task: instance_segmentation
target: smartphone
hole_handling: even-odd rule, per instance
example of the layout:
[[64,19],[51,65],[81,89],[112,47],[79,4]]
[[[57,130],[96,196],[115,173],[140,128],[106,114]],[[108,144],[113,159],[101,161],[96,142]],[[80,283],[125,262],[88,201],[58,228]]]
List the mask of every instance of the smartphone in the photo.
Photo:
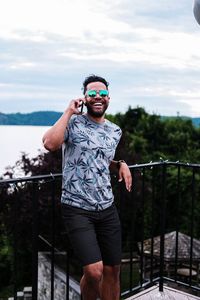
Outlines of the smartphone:
[[83,114],[83,112],[84,102],[82,100],[82,103],[80,107],[80,113]]

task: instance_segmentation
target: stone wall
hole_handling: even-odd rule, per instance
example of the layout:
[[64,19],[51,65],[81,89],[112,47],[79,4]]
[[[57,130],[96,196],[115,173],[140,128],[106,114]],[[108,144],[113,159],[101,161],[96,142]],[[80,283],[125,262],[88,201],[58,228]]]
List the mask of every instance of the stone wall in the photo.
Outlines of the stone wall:
[[[38,300],[47,300],[51,299],[51,262],[49,256],[48,258],[49,253],[41,252],[39,252],[38,255]],[[54,300],[61,300],[66,299],[66,276],[64,271],[57,266],[55,264],[54,271]],[[79,300],[81,299],[80,292],[80,288],[79,283],[74,280],[74,279],[70,277],[69,280],[69,299],[72,300]]]

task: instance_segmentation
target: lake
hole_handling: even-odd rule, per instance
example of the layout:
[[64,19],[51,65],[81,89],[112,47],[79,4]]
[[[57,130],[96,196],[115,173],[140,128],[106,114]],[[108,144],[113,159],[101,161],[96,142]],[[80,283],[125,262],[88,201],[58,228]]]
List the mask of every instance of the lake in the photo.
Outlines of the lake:
[[47,129],[50,127],[46,126],[10,126],[12,125],[7,126],[1,125],[0,128],[0,154],[1,152],[0,159],[0,177],[5,171],[6,166],[14,166],[16,161],[20,159],[22,151],[23,152],[27,153],[30,158],[38,155],[38,151],[40,148],[43,152],[45,150],[42,144],[42,137]]

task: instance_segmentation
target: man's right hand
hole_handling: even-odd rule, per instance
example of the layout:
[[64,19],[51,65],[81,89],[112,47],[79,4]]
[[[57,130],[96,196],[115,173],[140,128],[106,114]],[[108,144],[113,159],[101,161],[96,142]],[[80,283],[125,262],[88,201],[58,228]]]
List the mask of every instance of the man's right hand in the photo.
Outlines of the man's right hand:
[[60,148],[61,146],[64,141],[64,137],[67,126],[68,128],[68,123],[70,119],[73,114],[81,114],[79,108],[85,100],[84,98],[80,98],[72,100],[71,100],[67,108],[63,114],[55,124],[44,134],[43,139],[43,143],[45,148],[50,151],[54,151]]
[[80,108],[83,102],[84,104],[85,100],[84,98],[79,98],[77,99],[71,100],[68,107],[67,107],[66,111],[68,111],[71,115],[76,114],[81,114],[80,109],[79,111],[79,106]]

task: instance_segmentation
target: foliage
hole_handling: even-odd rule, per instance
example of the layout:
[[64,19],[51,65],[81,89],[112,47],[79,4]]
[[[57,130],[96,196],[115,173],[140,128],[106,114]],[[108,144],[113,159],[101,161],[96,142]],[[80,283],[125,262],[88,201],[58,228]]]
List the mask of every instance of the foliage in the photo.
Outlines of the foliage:
[[190,119],[183,119],[179,117],[173,118],[166,118],[164,119],[159,116],[154,114],[152,115],[148,114],[143,108],[138,107],[133,110],[130,106],[125,114],[118,113],[110,119],[121,127],[124,134],[121,143],[121,147],[117,150],[125,157],[127,157],[127,162],[131,164],[134,163],[139,163],[151,161],[159,161],[161,158],[175,161],[196,162],[200,161],[200,128],[194,127]]
[[[117,114],[110,119],[122,128],[123,136],[117,152],[117,158],[126,160],[129,165],[164,160],[197,163],[200,161],[200,128],[194,127],[190,119],[183,119],[179,117],[173,118],[162,118],[157,115],[150,115],[142,108],[138,107],[134,109],[129,108],[125,114]],[[162,206],[162,184],[161,180],[162,176],[161,171],[156,171],[155,179],[157,188],[153,193],[152,186],[152,173],[150,169],[145,175],[145,184],[144,188],[145,200],[144,206],[142,201],[142,184],[143,176],[138,172],[135,176],[133,181],[134,191],[132,197],[127,195],[124,204],[121,208],[125,216],[123,220],[123,235],[127,241],[124,241],[125,248],[129,248],[130,234],[134,235],[136,241],[140,239],[143,233],[145,239],[152,235],[152,221],[154,225],[153,234],[158,236],[161,223],[159,215],[160,209]],[[191,201],[192,189],[192,170],[185,168],[181,168],[179,195],[177,195],[178,188],[177,177],[177,167],[167,169],[166,180],[166,231],[171,232],[177,225],[181,231],[190,235],[192,203]],[[194,215],[195,223],[194,232],[194,236],[200,238],[200,224],[198,216],[200,208],[200,203],[196,200]],[[198,186],[199,180],[199,175],[196,170],[196,182],[195,199],[199,199],[200,193]],[[152,216],[151,203],[154,192],[154,216]],[[144,222],[144,234],[142,231],[142,222]],[[134,228],[131,234],[130,228]],[[180,211],[175,210],[178,206]],[[126,210],[128,206],[131,210]],[[137,218],[135,215],[137,210]],[[137,244],[133,247],[137,248]],[[178,205],[178,198],[180,202]]]
[[[21,183],[1,186],[0,193],[0,225],[1,236],[0,243],[0,273],[2,277],[0,281],[0,291],[4,289],[5,286],[12,286],[14,280],[13,273],[17,278],[17,282],[18,286],[30,285],[31,280],[32,254],[33,248],[32,241],[33,227],[32,229],[33,219],[33,207],[35,199],[38,198],[38,222],[39,234],[51,242],[51,226],[49,226],[49,221],[51,224],[52,212],[52,180],[48,182],[30,183]],[[27,155],[23,152],[21,159],[17,161],[15,166],[8,169],[4,175],[8,178],[16,177],[19,174],[34,176],[46,174],[61,173],[61,150],[50,153],[42,153],[41,151],[37,157],[29,159]],[[61,231],[61,226],[59,214],[59,207],[60,201],[59,197],[61,188],[61,183],[59,180],[55,185],[56,218],[56,232]],[[14,255],[17,255],[17,267],[14,266]],[[14,249],[17,250],[17,254],[14,254]],[[16,275],[15,268],[18,270]],[[57,235],[58,239],[60,236],[58,233]],[[34,200],[34,192],[36,194]],[[40,249],[44,246],[40,245]]]

